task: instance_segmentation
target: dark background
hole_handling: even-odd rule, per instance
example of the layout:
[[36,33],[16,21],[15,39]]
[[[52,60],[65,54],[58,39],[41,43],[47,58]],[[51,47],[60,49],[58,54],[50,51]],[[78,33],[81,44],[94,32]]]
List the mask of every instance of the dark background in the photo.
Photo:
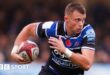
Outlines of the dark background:
[[[43,21],[58,20],[63,20],[64,13],[64,9],[66,5],[70,2],[75,1],[75,0],[0,0],[0,62],[4,62],[2,63],[8,62],[12,62],[12,60],[10,58],[10,53],[13,46],[13,44],[17,35],[21,30],[23,27],[30,23],[35,22]],[[95,63],[110,63],[110,0],[76,0],[77,1],[83,3],[87,9],[87,17],[86,22],[90,23],[92,25],[96,32],[96,48]],[[42,43],[41,41],[40,43]]]

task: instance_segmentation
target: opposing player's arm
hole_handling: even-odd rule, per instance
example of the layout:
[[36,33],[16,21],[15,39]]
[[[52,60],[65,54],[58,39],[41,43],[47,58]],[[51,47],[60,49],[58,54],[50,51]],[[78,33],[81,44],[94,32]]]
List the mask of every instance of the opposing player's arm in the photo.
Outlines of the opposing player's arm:
[[32,23],[24,27],[17,37],[14,44],[11,54],[12,59],[13,59],[19,62],[20,64],[20,61],[24,61],[24,59],[17,54],[18,52],[19,46],[22,42],[27,40],[29,37],[33,37],[36,36],[36,28],[37,30],[36,26],[37,28],[37,23]]

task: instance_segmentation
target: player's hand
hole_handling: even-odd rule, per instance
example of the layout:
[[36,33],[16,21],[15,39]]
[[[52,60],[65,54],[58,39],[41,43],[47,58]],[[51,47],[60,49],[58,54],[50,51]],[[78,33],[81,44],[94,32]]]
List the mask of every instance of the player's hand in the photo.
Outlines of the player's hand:
[[15,53],[12,53],[11,55],[12,59],[16,61],[17,63],[22,64],[26,64],[31,63],[27,61],[19,55]]
[[53,45],[51,46],[49,47],[52,48],[53,48],[57,50],[62,53],[64,53],[66,49],[66,47],[65,47],[61,38],[61,37],[60,35],[58,39],[53,37],[50,37],[48,43],[49,41],[49,44]]

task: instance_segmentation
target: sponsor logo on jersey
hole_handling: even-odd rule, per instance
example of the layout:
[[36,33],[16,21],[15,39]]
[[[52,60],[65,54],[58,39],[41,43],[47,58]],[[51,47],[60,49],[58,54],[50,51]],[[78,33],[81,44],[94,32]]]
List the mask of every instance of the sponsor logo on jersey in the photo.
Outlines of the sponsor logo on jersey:
[[64,67],[73,69],[74,68],[78,68],[79,66],[75,64],[74,64],[69,60],[64,57],[63,58],[57,55],[60,55],[55,53],[55,52],[52,52],[52,56],[53,54],[52,58],[53,62],[57,63],[56,64],[61,66]]
[[79,46],[79,42],[76,41],[74,45],[75,46]]

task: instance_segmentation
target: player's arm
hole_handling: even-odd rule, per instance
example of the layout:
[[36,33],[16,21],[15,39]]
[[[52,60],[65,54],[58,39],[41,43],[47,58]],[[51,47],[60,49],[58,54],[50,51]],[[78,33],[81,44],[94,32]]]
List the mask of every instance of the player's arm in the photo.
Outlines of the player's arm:
[[[88,70],[92,65],[94,61],[95,47],[95,33],[93,29],[89,29],[88,31],[87,29],[85,36],[83,40],[83,43],[81,48],[81,52],[82,54],[72,52],[72,54],[70,51],[70,58],[69,59],[74,63],[78,65],[82,68],[86,70]],[[66,51],[68,52],[68,50]],[[66,54],[68,55],[68,53]]]
[[78,53],[75,53],[71,51],[67,48],[65,47],[61,39],[62,38],[57,39],[53,37],[50,37],[49,42],[49,43],[53,45],[54,46],[49,46],[52,48],[56,49],[60,52],[65,54],[68,59],[69,59],[75,64],[79,65],[79,67],[85,70],[88,70],[91,66],[93,62],[94,58],[94,55],[95,51],[91,48],[92,49],[88,48],[82,48],[81,52],[82,50],[82,54]]
[[[53,38],[55,37],[50,37],[49,42],[49,43],[53,45],[54,46],[49,46],[52,48],[56,49],[62,53],[64,53],[68,59],[69,59],[75,64],[79,65],[79,67],[85,70],[88,70],[91,66],[93,64],[95,51],[94,44],[95,46],[95,34],[94,33],[92,34],[90,33],[89,35],[88,33],[84,40],[83,47],[82,45],[81,52],[83,54],[77,53],[75,53],[71,51],[67,48],[65,47],[60,36],[59,39]],[[90,36],[90,37],[87,36],[91,35]]]
[[82,68],[86,70],[88,70],[92,65],[94,61],[95,47],[95,34],[93,30],[89,30],[86,32],[86,36],[83,40],[83,44],[81,48],[81,54],[72,52],[71,51],[68,55],[68,49],[66,50],[67,52],[67,56],[70,55],[68,58],[74,63],[78,65]]
[[14,44],[11,54],[12,59],[16,60],[17,62],[22,63],[19,61],[26,61],[24,59],[17,54],[18,53],[19,45],[24,41],[25,41],[30,37],[35,37],[36,36],[35,31],[36,31],[37,23],[32,23],[24,27],[17,37]]
[[73,63],[79,65],[79,67],[81,67],[83,69],[88,70],[91,66],[93,64],[95,51],[90,49],[82,49],[82,54],[72,52],[72,54],[69,58]]

